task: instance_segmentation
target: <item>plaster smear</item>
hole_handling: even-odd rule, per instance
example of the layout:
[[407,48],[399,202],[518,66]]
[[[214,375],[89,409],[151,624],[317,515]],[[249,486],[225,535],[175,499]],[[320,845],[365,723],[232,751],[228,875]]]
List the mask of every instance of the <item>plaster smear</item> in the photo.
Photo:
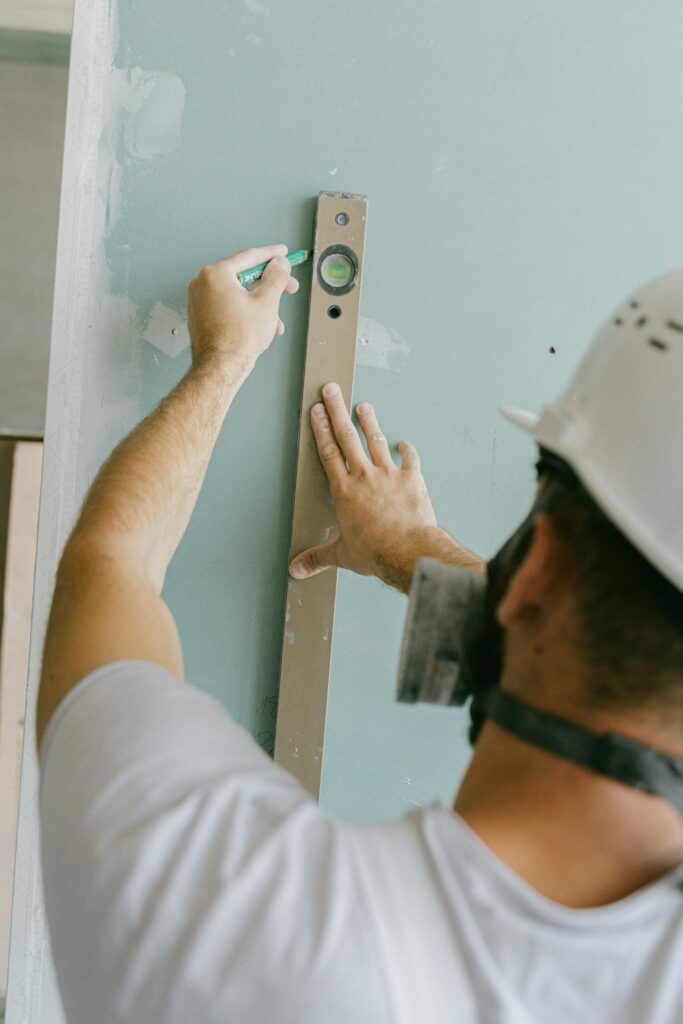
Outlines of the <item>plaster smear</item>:
[[132,160],[149,160],[172,152],[180,145],[182,121],[186,94],[185,86],[177,75],[169,72],[148,72],[137,66],[129,69],[112,68],[109,85],[113,115],[117,123],[118,133],[122,139],[125,162]]
[[[105,77],[96,168],[96,186],[92,228],[92,265],[86,341],[83,358],[84,387],[82,393],[81,420],[86,428],[81,437],[81,457],[79,461],[79,486],[84,487],[112,446],[139,416],[139,400],[142,378],[139,311],[126,295],[115,293],[115,266],[127,266],[126,252],[116,242],[115,230],[123,210],[123,180],[126,167],[137,161],[148,161],[171,152],[179,145],[186,90],[178,76],[165,72],[148,72],[139,67],[124,69],[113,66],[118,37],[116,4],[112,2],[110,42],[105,60]],[[169,334],[175,347],[188,344],[179,330],[176,336]]]
[[[173,73],[147,71],[140,67],[118,68],[112,64],[108,74],[98,166],[99,232],[107,258],[99,267],[100,279],[98,294],[110,297],[114,254],[121,259],[120,247],[114,248],[113,233],[122,212],[122,185],[125,168],[138,161],[149,161],[172,154],[180,144],[186,91],[180,78]],[[140,326],[145,340],[169,357],[176,357],[189,346],[189,334],[186,322],[180,313],[156,302],[146,319],[130,303],[126,318],[130,326],[130,335],[139,349]],[[122,320],[119,308],[117,319]]]
[[357,348],[357,364],[364,366],[399,373],[411,350],[401,336],[392,327],[387,327],[378,321],[360,316],[358,329]]
[[186,320],[176,311],[158,302],[151,309],[147,325],[143,330],[143,339],[170,358],[175,358],[185,350],[190,344],[189,330]]

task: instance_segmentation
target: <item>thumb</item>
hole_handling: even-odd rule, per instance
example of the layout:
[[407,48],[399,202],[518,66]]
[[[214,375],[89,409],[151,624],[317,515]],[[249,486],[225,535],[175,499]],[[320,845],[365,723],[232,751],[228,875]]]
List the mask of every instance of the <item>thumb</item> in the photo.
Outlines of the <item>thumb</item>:
[[304,579],[317,574],[329,567],[336,566],[337,562],[335,549],[336,543],[336,538],[335,541],[311,548],[301,553],[290,563],[289,572],[294,579]]
[[276,257],[269,262],[262,276],[258,294],[267,296],[271,299],[279,300],[285,289],[291,274],[291,264],[283,257]]

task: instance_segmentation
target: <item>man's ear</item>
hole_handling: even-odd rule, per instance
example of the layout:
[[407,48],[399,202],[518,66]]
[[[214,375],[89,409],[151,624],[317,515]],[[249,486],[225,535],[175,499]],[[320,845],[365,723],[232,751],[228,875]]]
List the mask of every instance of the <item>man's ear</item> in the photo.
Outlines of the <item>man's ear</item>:
[[534,523],[534,536],[525,559],[510,580],[507,590],[496,609],[496,618],[501,626],[508,627],[524,616],[537,613],[546,601],[551,592],[568,584],[572,576],[571,549],[566,539],[560,534],[553,518],[547,514],[539,514]]

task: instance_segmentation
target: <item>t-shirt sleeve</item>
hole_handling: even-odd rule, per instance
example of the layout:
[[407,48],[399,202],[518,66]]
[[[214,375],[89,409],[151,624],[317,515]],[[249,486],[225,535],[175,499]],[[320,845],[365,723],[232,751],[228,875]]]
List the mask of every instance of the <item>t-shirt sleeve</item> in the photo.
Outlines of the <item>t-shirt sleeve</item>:
[[41,831],[47,914],[60,988],[69,1024],[153,1024],[287,1022],[387,1021],[383,979],[367,927],[343,833],[291,775],[279,768],[213,698],[153,665],[141,662],[123,662],[105,667],[82,682],[60,706],[46,733],[41,758]]

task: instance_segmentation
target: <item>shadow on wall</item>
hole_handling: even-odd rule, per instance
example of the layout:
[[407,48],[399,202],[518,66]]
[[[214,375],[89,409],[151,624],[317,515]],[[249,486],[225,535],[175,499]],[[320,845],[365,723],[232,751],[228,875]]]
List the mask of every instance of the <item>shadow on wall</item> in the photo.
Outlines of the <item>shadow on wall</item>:
[[1,232],[4,245],[0,246],[0,309],[2,313],[0,396],[0,436],[42,438],[44,424],[62,157],[68,71],[68,37],[51,33],[21,32],[0,28],[0,193],[3,197]]

